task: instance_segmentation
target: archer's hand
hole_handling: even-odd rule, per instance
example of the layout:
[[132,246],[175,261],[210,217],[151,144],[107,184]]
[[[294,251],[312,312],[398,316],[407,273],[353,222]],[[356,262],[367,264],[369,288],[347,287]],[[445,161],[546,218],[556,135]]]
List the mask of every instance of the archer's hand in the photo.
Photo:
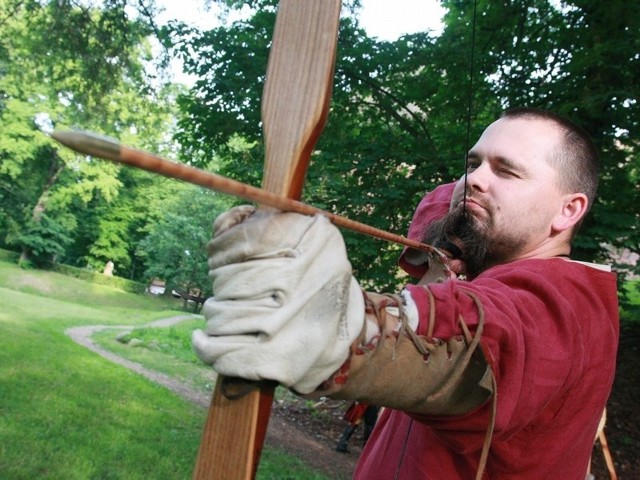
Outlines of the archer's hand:
[[193,335],[193,345],[198,356],[220,374],[252,380],[273,379],[303,394],[311,392],[341,366],[349,356],[349,347],[360,334],[364,324],[364,304],[362,292],[352,275],[343,240],[338,230],[323,216],[310,217],[297,214],[255,211],[250,207],[238,207],[221,215],[214,224],[216,233],[209,245],[209,274],[213,281],[214,296],[207,300],[203,309],[207,322],[205,331],[196,330]]

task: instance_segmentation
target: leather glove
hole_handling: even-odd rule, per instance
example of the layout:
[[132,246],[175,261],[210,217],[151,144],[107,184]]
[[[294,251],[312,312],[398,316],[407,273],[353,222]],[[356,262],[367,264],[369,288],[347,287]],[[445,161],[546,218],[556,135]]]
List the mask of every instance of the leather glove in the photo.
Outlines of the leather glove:
[[364,328],[364,300],[359,285],[353,277],[342,236],[326,217],[264,211],[245,206],[233,209],[221,215],[214,224],[216,234],[208,246],[210,275],[213,280],[213,296],[205,302],[203,310],[207,323],[204,331],[196,330],[192,338],[194,348],[198,356],[221,374],[253,380],[272,379],[302,394],[310,393],[335,372],[348,359],[351,344],[358,338]]

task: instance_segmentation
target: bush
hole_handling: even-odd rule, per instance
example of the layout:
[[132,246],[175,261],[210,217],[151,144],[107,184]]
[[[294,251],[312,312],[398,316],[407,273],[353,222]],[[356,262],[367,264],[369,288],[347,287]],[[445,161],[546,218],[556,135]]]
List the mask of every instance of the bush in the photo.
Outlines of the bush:
[[84,280],[94,283],[109,286],[132,293],[136,293],[138,294],[146,292],[146,285],[138,282],[115,276],[106,276],[101,273],[61,264],[49,264],[47,267],[48,269],[65,275]]
[[[75,278],[81,279],[92,283],[110,286],[127,292],[139,294],[147,292],[147,287],[145,284],[120,277],[114,276],[106,276],[101,273],[57,263],[46,262],[41,264],[42,268]],[[3,249],[0,249],[0,261],[5,261],[17,264],[20,258],[20,253]],[[27,261],[22,264],[22,268],[34,268],[35,266],[31,262]]]
[[12,251],[1,249],[0,250],[0,260],[15,263],[17,263],[19,259],[20,255],[20,253]]

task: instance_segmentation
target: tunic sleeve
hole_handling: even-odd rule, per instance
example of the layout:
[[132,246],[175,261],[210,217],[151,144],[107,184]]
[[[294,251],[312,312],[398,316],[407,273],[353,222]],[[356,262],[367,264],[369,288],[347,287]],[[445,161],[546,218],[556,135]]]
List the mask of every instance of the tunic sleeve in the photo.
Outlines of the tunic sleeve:
[[[581,322],[581,315],[577,307],[589,304],[605,318],[613,310],[584,286],[593,284],[593,278],[584,279],[586,266],[560,259],[546,260],[523,260],[491,269],[470,282],[451,281],[426,287],[408,286],[420,312],[420,322],[417,333],[425,334],[428,312],[425,288],[429,289],[435,299],[435,323],[432,334],[439,338],[448,338],[460,334],[456,319],[462,317],[473,331],[477,323],[477,310],[462,289],[472,290],[481,301],[486,319],[481,340],[481,348],[496,378],[498,395],[497,414],[495,428],[496,434],[508,435],[528,425],[544,411],[549,414],[548,406],[552,401],[561,406],[563,396],[579,379],[584,369],[589,322]],[[484,418],[478,425],[487,424]]]

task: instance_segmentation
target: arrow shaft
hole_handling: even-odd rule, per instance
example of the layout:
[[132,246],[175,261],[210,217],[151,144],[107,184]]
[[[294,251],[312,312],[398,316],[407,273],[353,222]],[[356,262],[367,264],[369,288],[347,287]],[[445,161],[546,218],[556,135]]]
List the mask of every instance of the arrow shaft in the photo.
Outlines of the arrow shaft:
[[237,197],[282,211],[294,212],[306,215],[325,215],[336,226],[380,239],[431,253],[438,253],[432,246],[359,222],[265,190],[232,179],[183,164],[174,162],[148,152],[124,146],[114,140],[93,134],[80,132],[56,132],[51,136],[61,143],[77,152],[121,163],[171,178],[177,179],[206,188]]

